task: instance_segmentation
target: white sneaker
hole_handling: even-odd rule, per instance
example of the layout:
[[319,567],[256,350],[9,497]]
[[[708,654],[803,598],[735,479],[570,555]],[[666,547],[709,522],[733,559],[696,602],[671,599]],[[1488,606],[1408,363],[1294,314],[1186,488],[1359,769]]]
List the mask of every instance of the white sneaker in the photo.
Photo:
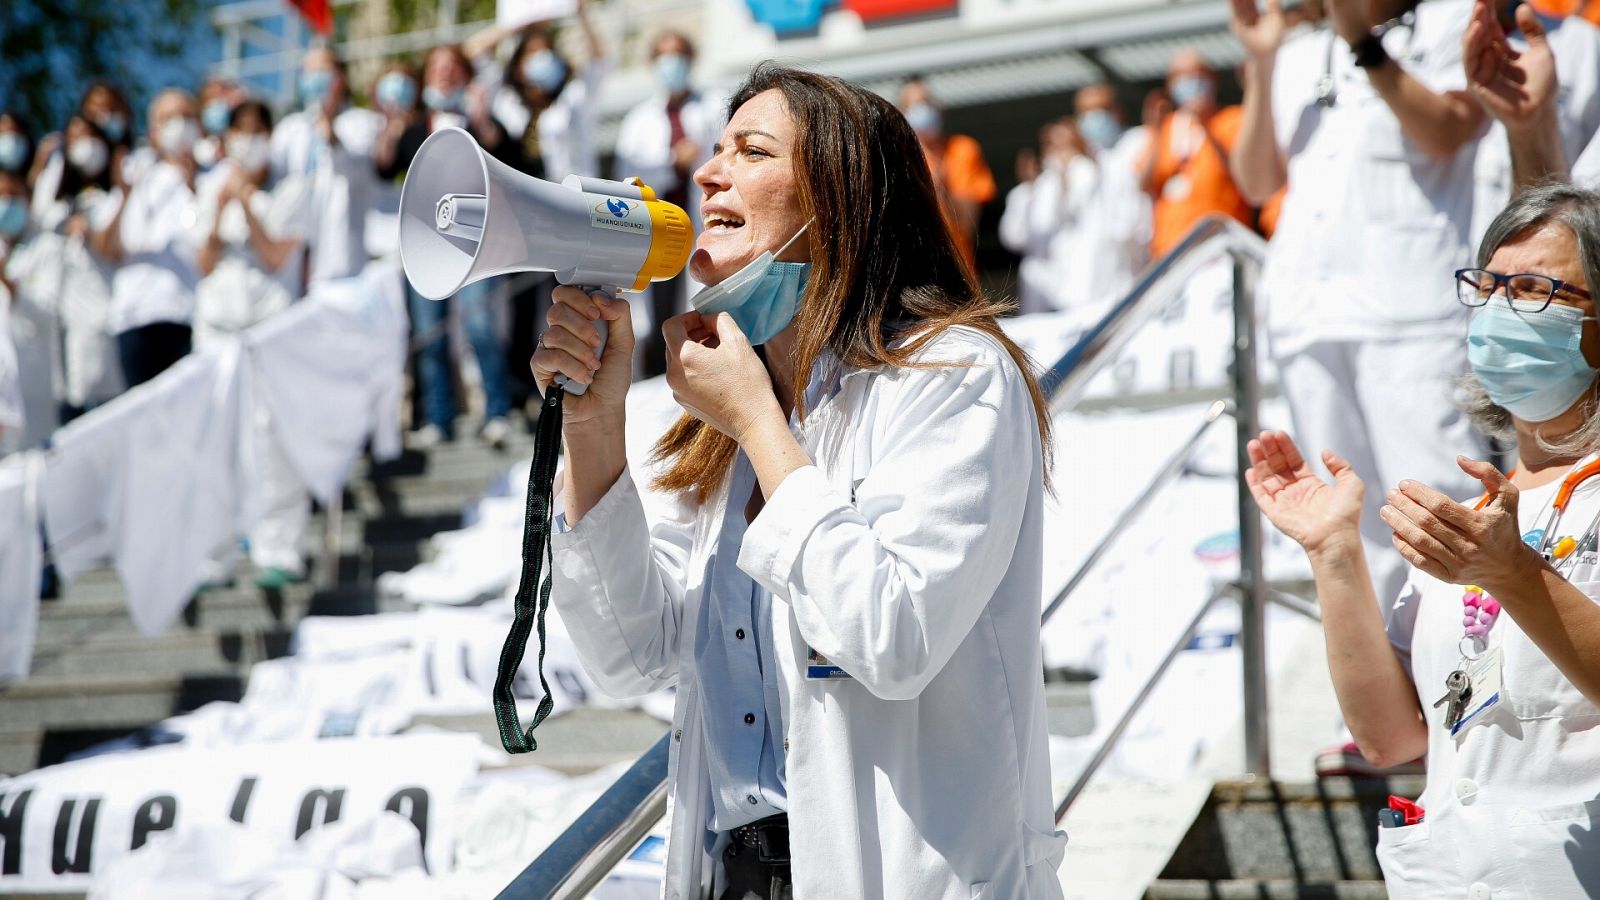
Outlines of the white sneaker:
[[408,435],[407,443],[412,449],[423,450],[434,448],[444,442],[445,437],[441,429],[430,423]]
[[495,417],[485,423],[480,433],[481,437],[495,449],[501,451],[505,450],[512,434],[511,426],[505,417]]

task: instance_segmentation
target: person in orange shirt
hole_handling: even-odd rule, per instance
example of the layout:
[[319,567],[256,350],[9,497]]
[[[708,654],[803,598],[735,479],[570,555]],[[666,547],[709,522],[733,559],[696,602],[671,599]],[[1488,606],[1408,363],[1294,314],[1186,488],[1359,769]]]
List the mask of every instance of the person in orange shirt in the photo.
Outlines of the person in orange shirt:
[[1222,213],[1250,226],[1253,212],[1236,187],[1229,172],[1229,155],[1239,133],[1242,110],[1238,105],[1219,109],[1216,102],[1216,77],[1197,50],[1185,49],[1175,54],[1168,68],[1167,88],[1177,110],[1161,121],[1145,159],[1143,188],[1154,198],[1152,258],[1159,258],[1177,244],[1197,220],[1210,213]]
[[967,135],[944,134],[940,109],[926,85],[920,78],[912,77],[902,87],[899,106],[919,138],[944,210],[963,256],[969,266],[975,267],[975,242],[978,220],[982,205],[993,199],[997,191],[995,181],[978,142]]

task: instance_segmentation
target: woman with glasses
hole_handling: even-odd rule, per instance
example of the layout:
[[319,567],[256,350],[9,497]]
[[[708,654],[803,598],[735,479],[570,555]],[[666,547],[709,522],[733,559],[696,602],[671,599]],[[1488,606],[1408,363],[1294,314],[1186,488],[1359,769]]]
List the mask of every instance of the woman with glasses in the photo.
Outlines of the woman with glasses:
[[1324,617],[1329,663],[1343,715],[1366,758],[1387,766],[1426,754],[1427,782],[1418,806],[1381,813],[1377,851],[1392,898],[1572,898],[1600,896],[1600,485],[1600,422],[1596,401],[1600,346],[1592,288],[1600,280],[1600,194],[1556,183],[1523,192],[1491,223],[1474,268],[1457,271],[1457,297],[1471,312],[1467,350],[1473,373],[1465,378],[1466,409],[1480,428],[1515,446],[1515,466],[1507,475],[1485,462],[1459,457],[1460,468],[1483,483],[1482,497],[1452,499],[1423,484],[1405,480],[1387,491],[1381,515],[1393,531],[1393,545],[1415,568],[1399,597],[1377,612],[1358,529],[1365,487],[1343,458],[1323,450],[1332,485],[1315,476],[1287,433],[1265,432],[1248,446],[1254,468],[1246,474],[1257,502],[1274,524],[1302,545],[1311,560]]

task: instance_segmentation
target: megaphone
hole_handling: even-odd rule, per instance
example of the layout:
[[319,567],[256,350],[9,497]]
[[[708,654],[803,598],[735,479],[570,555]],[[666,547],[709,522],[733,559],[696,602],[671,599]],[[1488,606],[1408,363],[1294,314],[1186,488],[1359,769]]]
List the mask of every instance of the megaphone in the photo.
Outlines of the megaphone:
[[[690,218],[680,207],[657,199],[652,189],[638,181],[622,182],[568,175],[559,185],[521,173],[486,154],[465,130],[445,127],[426,138],[412,161],[402,191],[400,210],[400,250],[405,274],[418,293],[432,300],[447,298],[466,284],[499,274],[522,271],[552,271],[559,282],[591,289],[638,291],[677,274],[687,262],[695,239]],[[584,393],[588,387],[559,376],[545,395],[536,431],[523,540],[523,565],[513,607],[514,617],[501,654],[491,697],[503,747],[513,754],[537,749],[533,731],[554,708],[543,670],[546,613],[552,581],[542,568],[549,551],[554,475],[561,444],[564,395]],[[521,728],[514,690],[527,641],[536,629],[539,636],[539,681],[543,692],[529,728]],[[604,319],[593,322],[605,340],[608,330]]]
[[[657,199],[653,190],[636,179],[624,182],[570,175],[558,184],[523,174],[485,153],[467,131],[453,127],[437,130],[422,143],[407,172],[400,203],[400,253],[406,277],[421,296],[436,300],[449,297],[465,285],[494,275],[524,271],[552,271],[559,283],[592,289],[637,291],[681,272],[693,249],[694,233],[690,218],[679,206]],[[556,380],[569,393],[582,394],[588,387],[562,378]],[[606,339],[606,321],[595,322]]]

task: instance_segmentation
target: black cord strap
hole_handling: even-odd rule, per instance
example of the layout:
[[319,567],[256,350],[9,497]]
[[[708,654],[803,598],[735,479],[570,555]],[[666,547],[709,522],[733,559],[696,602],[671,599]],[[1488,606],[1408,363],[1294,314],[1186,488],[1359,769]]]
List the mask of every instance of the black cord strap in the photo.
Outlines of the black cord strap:
[[[554,708],[543,668],[546,646],[546,618],[551,592],[551,573],[544,566],[548,559],[553,570],[550,534],[556,464],[560,454],[564,390],[553,384],[548,386],[535,436],[535,450],[529,478],[520,581],[514,600],[514,619],[502,649],[492,697],[497,724],[503,746],[509,753],[522,753],[538,749],[532,733]],[[538,677],[542,694],[530,726],[524,731],[518,718],[513,687],[525,653],[528,638],[535,627],[538,635]]]

